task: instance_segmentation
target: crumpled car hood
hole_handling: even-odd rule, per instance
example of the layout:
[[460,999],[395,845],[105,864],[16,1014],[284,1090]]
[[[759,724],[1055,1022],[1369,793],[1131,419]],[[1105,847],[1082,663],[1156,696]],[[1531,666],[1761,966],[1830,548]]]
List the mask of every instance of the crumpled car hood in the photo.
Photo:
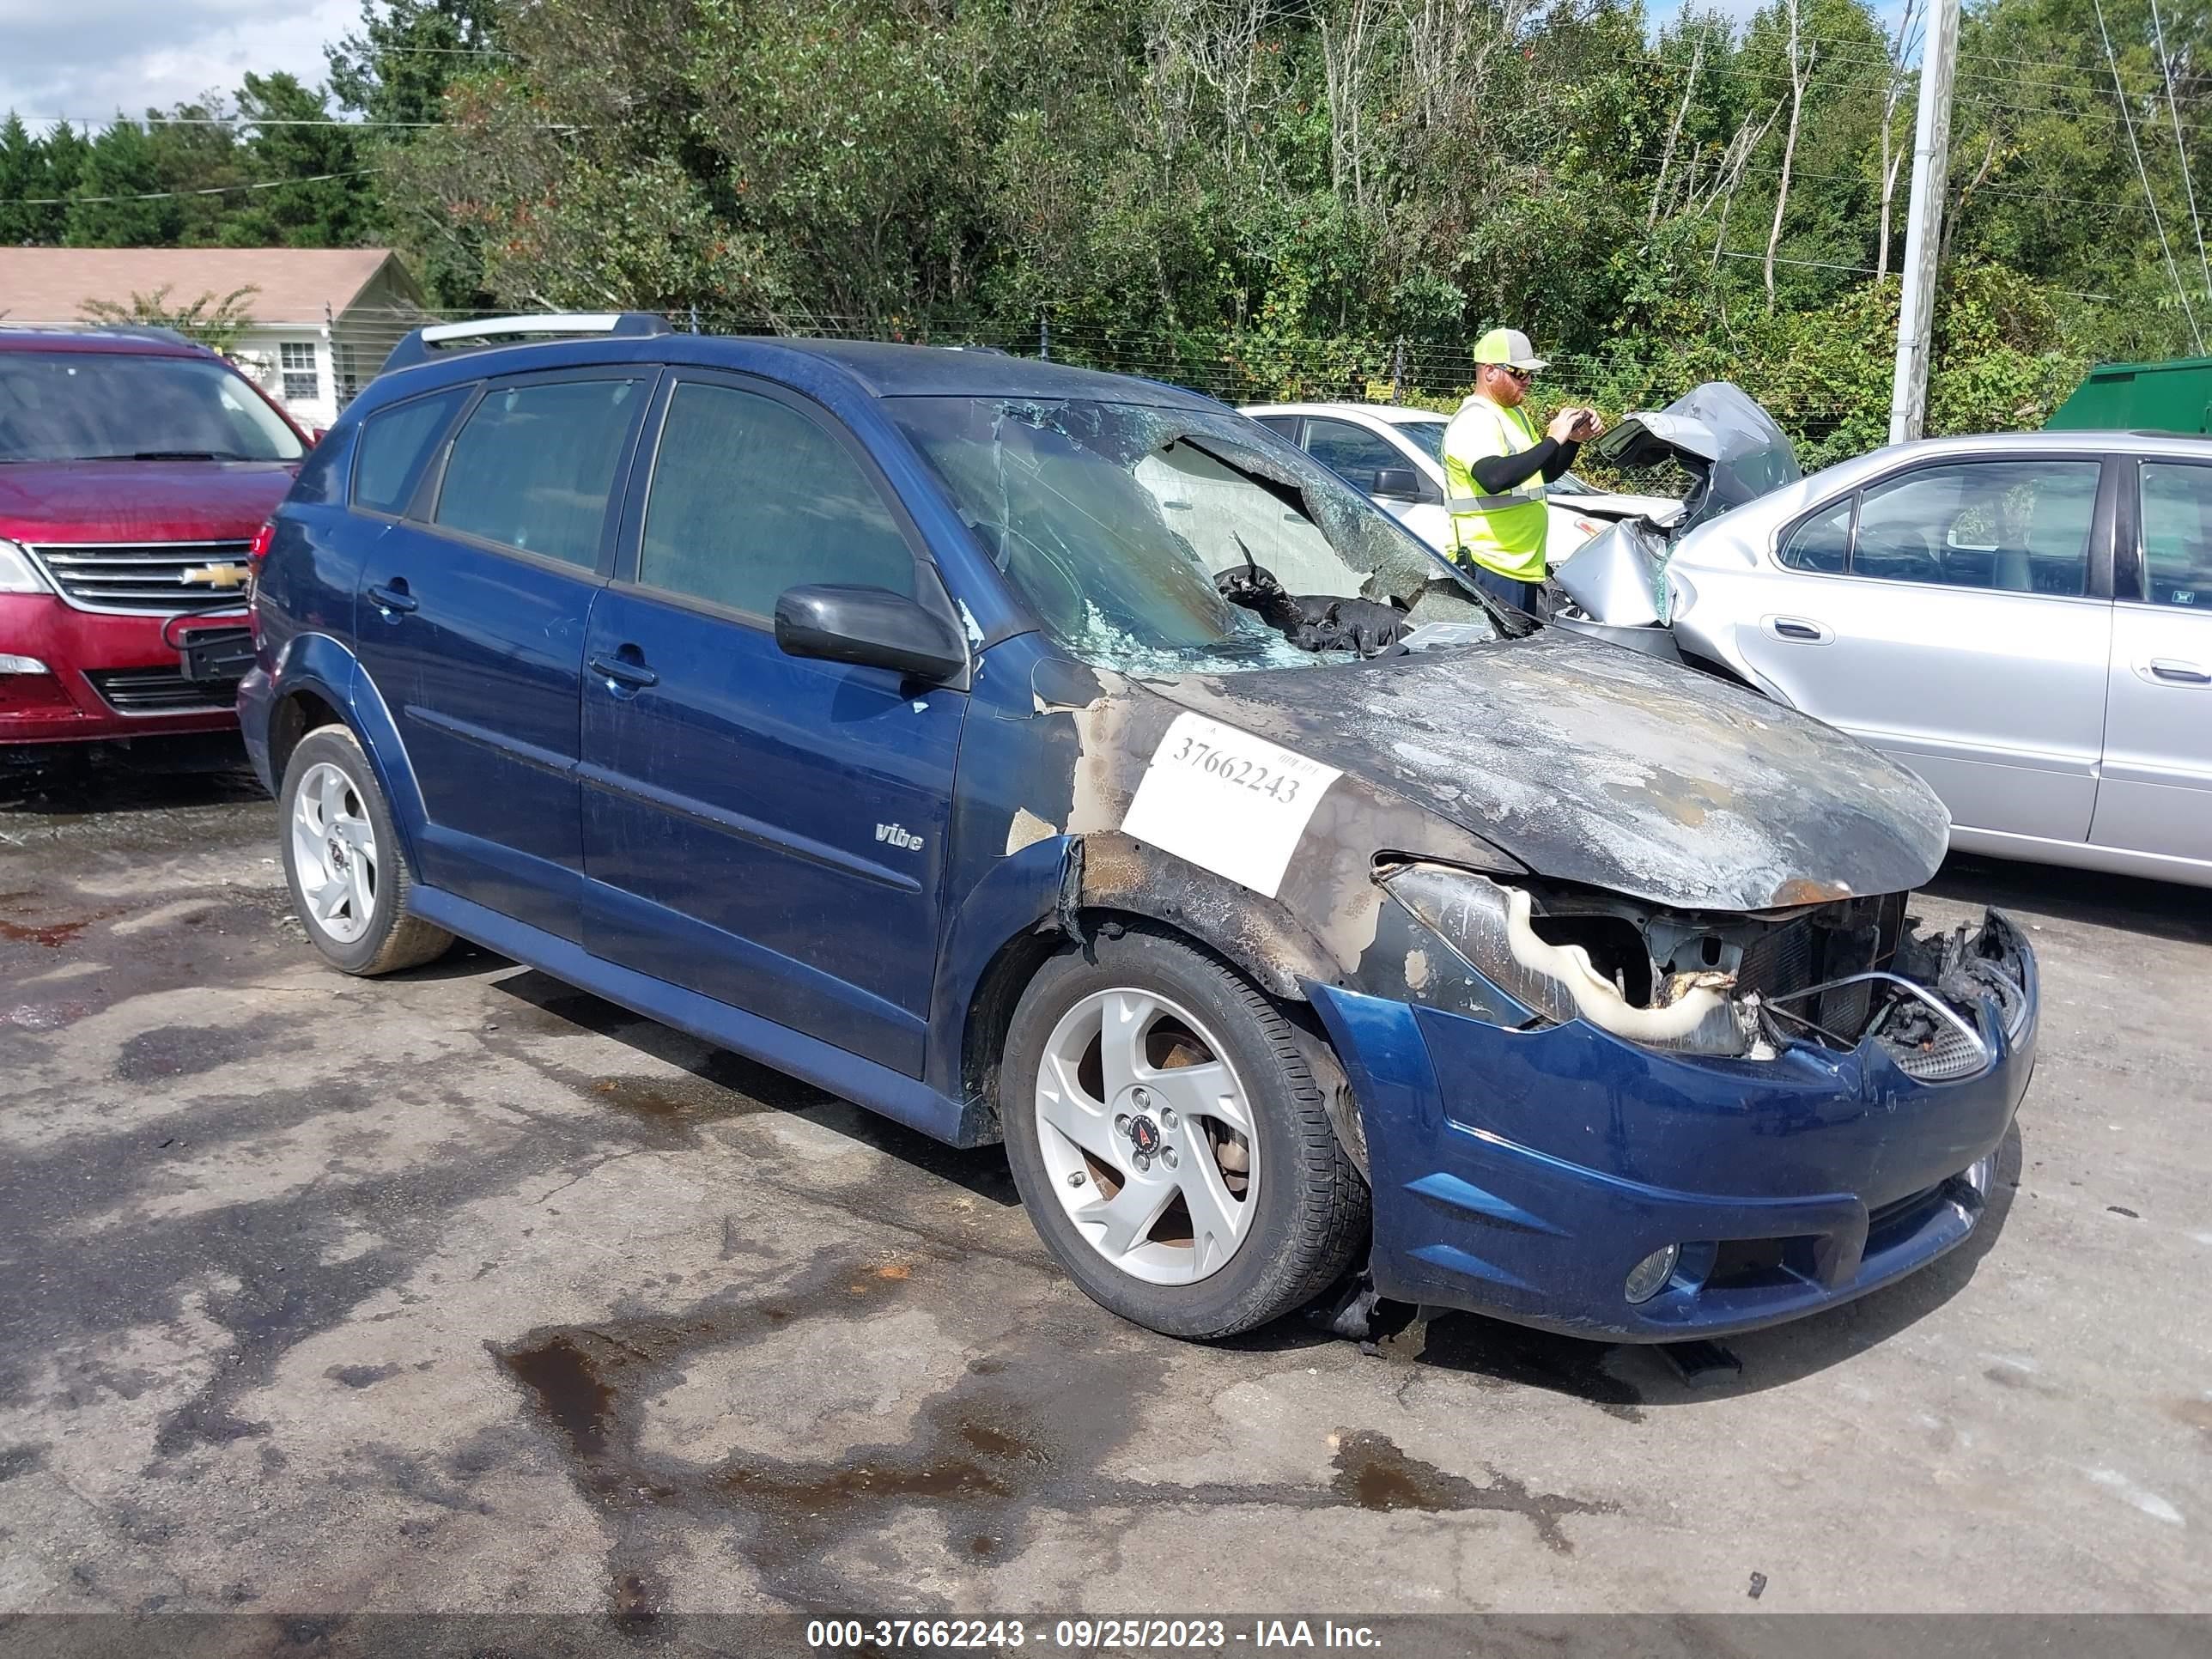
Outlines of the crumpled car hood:
[[1613,465],[1639,469],[1674,460],[1694,480],[1681,515],[1669,527],[1678,535],[1714,516],[1796,481],[1802,474],[1790,440],[1760,404],[1730,382],[1709,382],[1698,386],[1660,411],[1632,414],[1586,447],[1595,458]]
[[1548,629],[1518,641],[1376,659],[1345,668],[1282,670],[1145,683],[1170,702],[1267,738],[1441,816],[1550,878],[1582,883],[1673,908],[1743,912],[1912,890],[1932,877],[1948,846],[1947,809],[1916,776],[1832,728],[1696,672]]

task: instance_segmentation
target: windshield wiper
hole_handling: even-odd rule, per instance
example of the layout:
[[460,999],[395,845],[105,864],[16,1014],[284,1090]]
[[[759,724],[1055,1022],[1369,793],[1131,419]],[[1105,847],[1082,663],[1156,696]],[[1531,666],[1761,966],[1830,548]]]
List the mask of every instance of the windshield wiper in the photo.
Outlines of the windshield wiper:
[[236,461],[253,459],[240,453],[205,450],[158,449],[125,453],[112,453],[81,457],[76,459],[94,461],[132,460],[138,461],[179,460]]

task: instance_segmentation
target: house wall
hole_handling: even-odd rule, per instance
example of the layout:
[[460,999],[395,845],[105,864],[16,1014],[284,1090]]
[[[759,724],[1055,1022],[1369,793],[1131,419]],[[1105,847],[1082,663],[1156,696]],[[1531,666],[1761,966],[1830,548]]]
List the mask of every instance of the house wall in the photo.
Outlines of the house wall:
[[362,289],[345,311],[336,319],[331,334],[337,406],[341,408],[376,376],[392,349],[408,331],[435,319],[423,310],[423,297],[396,260],[389,263]]
[[[423,312],[421,293],[397,261],[390,261],[360,290],[345,311],[333,318],[291,322],[258,321],[242,333],[232,355],[304,428],[328,427],[352,397],[376,375],[392,349],[407,331],[432,319]],[[287,343],[301,359],[313,355],[313,395],[288,395],[283,358]],[[306,369],[295,370],[295,392],[306,394]]]
[[[331,424],[340,406],[330,331],[322,322],[258,323],[242,332],[231,354],[241,369],[257,380],[301,426],[311,429]],[[292,346],[295,360],[312,360],[313,395],[297,395],[307,392],[307,369],[295,369],[290,377],[295,384],[288,390],[283,348]]]

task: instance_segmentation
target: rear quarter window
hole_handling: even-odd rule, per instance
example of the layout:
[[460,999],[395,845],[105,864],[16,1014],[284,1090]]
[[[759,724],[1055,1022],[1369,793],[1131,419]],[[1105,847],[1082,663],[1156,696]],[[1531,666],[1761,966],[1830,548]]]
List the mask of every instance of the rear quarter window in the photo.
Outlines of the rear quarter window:
[[1856,495],[1796,523],[1784,534],[1776,555],[1779,562],[1787,568],[1821,574],[1843,574],[1846,568],[1850,544],[1853,511],[1856,500]]
[[342,432],[328,434],[311,449],[297,473],[289,497],[293,501],[322,505],[339,505],[343,500],[348,467],[354,444],[354,432]]

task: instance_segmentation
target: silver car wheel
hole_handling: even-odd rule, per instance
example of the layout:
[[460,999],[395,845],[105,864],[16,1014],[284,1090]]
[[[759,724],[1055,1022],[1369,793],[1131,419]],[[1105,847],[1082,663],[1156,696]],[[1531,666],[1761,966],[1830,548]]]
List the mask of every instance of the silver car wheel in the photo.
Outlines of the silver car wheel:
[[1079,1234],[1114,1267],[1148,1284],[1185,1285],[1207,1278],[1229,1262],[1251,1232],[1257,1201],[1256,1112],[1223,1046],[1188,1011],[1153,992],[1117,988],[1088,995],[1066,1012],[1047,1039],[1036,1079],[1034,1107],[1042,1160],[1055,1194]]
[[332,763],[314,764],[301,778],[295,797],[291,826],[294,866],[301,908],[313,925],[335,943],[347,945],[359,940],[369,927],[376,891],[378,852],[374,829],[361,796],[348,775]]

